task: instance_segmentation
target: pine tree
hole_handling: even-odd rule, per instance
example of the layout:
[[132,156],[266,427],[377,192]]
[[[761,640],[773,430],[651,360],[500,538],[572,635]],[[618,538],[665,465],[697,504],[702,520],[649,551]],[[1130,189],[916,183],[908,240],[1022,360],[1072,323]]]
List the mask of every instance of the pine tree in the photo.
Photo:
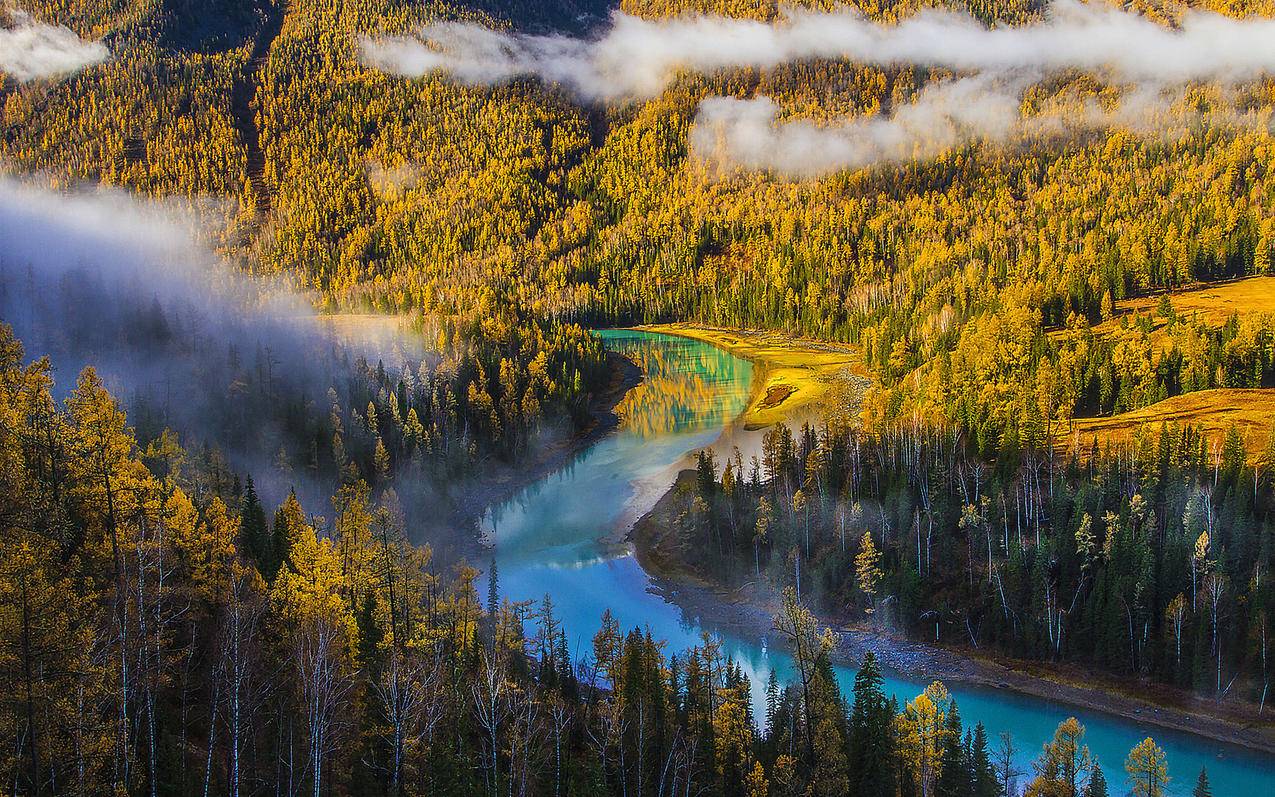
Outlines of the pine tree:
[[304,512],[296,496],[295,491],[290,491],[289,496],[276,512],[274,517],[271,534],[274,557],[272,564],[274,573],[265,575],[271,582],[283,567],[292,563],[292,551],[297,542],[312,532],[307,525]]
[[767,680],[766,691],[766,728],[768,736],[773,737],[775,733],[774,721],[779,699],[779,686],[776,671],[772,668],[769,673]]
[[1092,774],[1085,790],[1084,797],[1108,797],[1108,789],[1106,779],[1101,767],[1095,764]]
[[939,771],[936,787],[937,797],[972,797],[972,781],[963,743],[963,730],[957,703],[953,700],[946,719]]
[[278,557],[274,549],[274,541],[268,529],[266,516],[256,491],[254,481],[249,473],[246,482],[241,507],[239,537],[244,550],[257,565],[258,569],[267,580],[272,580],[278,568]]
[[999,790],[995,769],[990,759],[987,732],[982,722],[978,722],[975,728],[968,758],[972,781],[972,794],[976,797],[997,797]]
[[487,604],[486,608],[489,615],[494,616],[499,605],[499,585],[497,564],[493,556],[489,563],[487,596],[486,600]]
[[892,791],[894,770],[891,764],[894,755],[892,732],[893,712],[884,692],[884,681],[875,655],[869,650],[861,667],[855,677],[853,706],[850,718],[849,743],[849,762],[854,794],[885,794]]
[[1192,797],[1212,797],[1212,792],[1209,782],[1206,768],[1202,767],[1196,784],[1192,793]]
[[483,621],[489,642],[494,645],[497,635],[497,611],[500,605],[499,594],[498,571],[496,562],[493,556],[489,562],[486,604],[486,616]]

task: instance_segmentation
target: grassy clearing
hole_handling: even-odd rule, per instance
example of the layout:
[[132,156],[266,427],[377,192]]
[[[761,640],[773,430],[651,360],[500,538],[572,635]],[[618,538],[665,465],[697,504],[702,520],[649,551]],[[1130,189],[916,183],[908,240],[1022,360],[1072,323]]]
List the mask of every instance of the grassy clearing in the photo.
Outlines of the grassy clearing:
[[[1234,315],[1275,315],[1275,276],[1261,276],[1201,285],[1168,293],[1177,319],[1188,322],[1197,321],[1213,327],[1220,327]],[[1167,329],[1169,321],[1158,313],[1163,293],[1116,301],[1112,318],[1094,326],[1094,332],[1103,335],[1120,335],[1123,330],[1122,324],[1133,318],[1143,317],[1151,320],[1151,341],[1158,349],[1168,351],[1172,342]]]
[[[1195,316],[1209,324],[1218,325],[1224,324],[1232,314],[1248,314],[1275,313],[1275,276],[1261,276],[1199,286],[1169,293],[1170,300],[1178,316],[1187,317]],[[1159,294],[1118,301],[1116,305],[1118,314],[1155,312],[1160,302]],[[1112,320],[1104,323],[1109,324],[1119,322]]]
[[689,324],[661,324],[639,327],[643,330],[681,336],[706,342],[754,363],[753,393],[742,417],[746,429],[754,429],[767,427],[781,421],[816,419],[833,414],[857,418],[863,391],[869,383],[867,372],[856,349],[851,346],[792,337],[782,333],[707,327]]
[[1108,417],[1075,419],[1069,429],[1059,430],[1058,443],[1064,448],[1079,445],[1083,451],[1088,449],[1096,438],[1100,448],[1130,442],[1138,429],[1148,425],[1155,429],[1165,422],[1191,426],[1211,440],[1220,443],[1230,426],[1234,425],[1245,439],[1251,457],[1260,454],[1267,445],[1268,437],[1275,428],[1275,389],[1232,389],[1228,388],[1199,391],[1173,397],[1144,408]]

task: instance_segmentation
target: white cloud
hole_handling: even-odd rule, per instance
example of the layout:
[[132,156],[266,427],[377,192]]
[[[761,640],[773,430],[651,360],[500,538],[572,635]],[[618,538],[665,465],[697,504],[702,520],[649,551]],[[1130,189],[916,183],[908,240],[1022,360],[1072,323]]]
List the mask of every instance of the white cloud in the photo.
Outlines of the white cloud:
[[13,27],[0,27],[0,72],[8,73],[20,82],[65,75],[106,60],[110,55],[105,45],[100,42],[86,42],[66,27],[43,24],[35,21],[28,15],[19,11],[10,11],[10,17],[14,23]]
[[[1117,127],[1145,136],[1172,135],[1201,119],[1201,114],[1183,108],[1184,91],[1180,88],[1137,87],[1106,107],[1092,98],[1060,97],[1058,105],[1024,117],[1020,111],[1021,95],[1028,82],[978,76],[934,84],[921,91],[913,103],[898,107],[890,114],[859,117],[821,125],[805,119],[782,120],[779,107],[767,96],[748,100],[723,97],[706,98],[700,105],[690,137],[692,154],[719,178],[740,170],[765,171],[784,177],[805,178],[881,164],[930,159],[952,148],[978,143],[1006,144],[1032,139],[1068,138],[1084,131]],[[1208,113],[1209,122],[1270,130],[1270,111],[1240,114],[1224,109]]]
[[912,64],[1005,75],[1027,70],[1036,72],[1072,68],[1102,72],[1122,81],[1162,83],[1201,79],[1239,80],[1275,70],[1275,20],[1260,18],[1237,20],[1204,11],[1186,11],[1177,30],[1103,4],[1058,0],[1045,21],[1024,26],[987,28],[968,16],[927,9],[892,26],[871,22],[852,10],[817,12],[789,9],[774,24],[712,16],[692,16],[650,21],[616,12],[609,30],[597,40],[497,32],[473,24],[450,22],[427,26],[416,36],[361,41],[364,58],[375,67],[406,76],[420,76],[440,69],[469,84],[494,84],[531,75],[561,85],[589,100],[651,97],[664,89],[679,70],[711,71],[731,67],[769,67],[810,58],[834,58],[881,65]]

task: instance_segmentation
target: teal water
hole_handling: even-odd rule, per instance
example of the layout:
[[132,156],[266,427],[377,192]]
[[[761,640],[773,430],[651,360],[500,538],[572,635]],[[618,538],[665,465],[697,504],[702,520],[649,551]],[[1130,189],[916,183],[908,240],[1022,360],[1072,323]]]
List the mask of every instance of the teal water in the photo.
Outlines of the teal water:
[[[671,336],[625,331],[599,332],[611,347],[637,360],[647,377],[619,406],[620,427],[582,453],[563,469],[530,486],[506,504],[490,509],[482,524],[498,567],[502,595],[513,600],[538,600],[549,594],[579,656],[589,650],[603,610],[609,608],[625,630],[647,626],[675,652],[699,643],[703,630],[719,635],[725,653],[739,662],[750,676],[757,699],[772,668],[783,682],[793,674],[787,651],[771,649],[767,638],[747,638],[706,625],[662,598],[621,539],[635,518],[647,510],[671,483],[676,465],[687,454],[714,443],[722,430],[745,406],[753,373],[750,364],[707,344]],[[1003,730],[1012,733],[1023,754],[1019,769],[1030,771],[1030,762],[1061,719],[1075,715],[1086,727],[1087,743],[1102,765],[1114,795],[1125,794],[1123,762],[1131,747],[1152,735],[1168,754],[1172,779],[1169,795],[1189,796],[1201,766],[1207,766],[1215,795],[1222,797],[1275,794],[1275,759],[1209,740],[1085,709],[998,690],[948,685],[968,726],[982,721],[993,739]],[[885,686],[903,703],[922,691],[926,682],[891,676]],[[847,694],[853,682],[853,668],[837,668]]]

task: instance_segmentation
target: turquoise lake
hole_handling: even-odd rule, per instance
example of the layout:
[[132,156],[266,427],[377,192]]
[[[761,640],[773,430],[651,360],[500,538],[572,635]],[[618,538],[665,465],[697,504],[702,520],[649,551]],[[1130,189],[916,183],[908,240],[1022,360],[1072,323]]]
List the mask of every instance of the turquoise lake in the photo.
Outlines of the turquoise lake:
[[[589,650],[603,610],[609,608],[625,630],[646,626],[674,652],[697,645],[704,630],[720,636],[724,651],[744,667],[758,696],[772,668],[783,682],[792,674],[788,654],[763,637],[748,638],[705,625],[662,597],[622,540],[633,520],[645,512],[671,483],[676,466],[689,453],[712,444],[745,407],[752,378],[752,365],[708,344],[672,336],[626,331],[599,332],[610,347],[632,358],[645,371],[644,383],[629,393],[619,408],[620,426],[576,457],[569,465],[534,484],[483,517],[483,529],[497,564],[502,595],[513,600],[538,600],[549,593],[578,656]],[[1010,691],[948,684],[968,727],[981,720],[993,739],[1003,730],[1012,733],[1024,756],[1019,768],[1030,772],[1030,762],[1061,720],[1074,715],[1086,726],[1086,741],[1103,768],[1114,795],[1125,794],[1123,762],[1131,747],[1151,735],[1169,754],[1171,795],[1189,796],[1201,766],[1207,766],[1215,794],[1222,797],[1275,794],[1275,759],[1202,738],[1078,707],[1024,696]],[[887,688],[903,703],[921,692],[926,681],[887,675]],[[853,681],[853,668],[837,668],[847,695]]]

